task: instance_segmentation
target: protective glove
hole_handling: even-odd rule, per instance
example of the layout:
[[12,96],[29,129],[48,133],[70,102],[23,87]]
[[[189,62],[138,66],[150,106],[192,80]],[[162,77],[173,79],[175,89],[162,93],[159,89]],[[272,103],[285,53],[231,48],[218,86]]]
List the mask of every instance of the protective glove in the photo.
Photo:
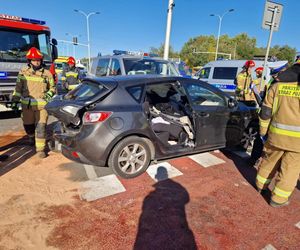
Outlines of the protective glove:
[[260,137],[264,145],[267,140],[267,135],[262,136],[262,134]]
[[11,103],[11,109],[15,111],[18,111],[19,110],[18,103],[19,102],[15,102]]
[[47,92],[46,94],[45,92],[44,99],[45,100],[48,102],[52,99],[52,94]]

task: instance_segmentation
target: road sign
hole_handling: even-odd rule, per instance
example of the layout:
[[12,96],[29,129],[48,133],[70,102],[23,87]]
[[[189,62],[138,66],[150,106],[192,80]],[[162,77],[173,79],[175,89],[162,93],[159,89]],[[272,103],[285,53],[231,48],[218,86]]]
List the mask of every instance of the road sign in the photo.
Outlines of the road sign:
[[262,24],[262,28],[270,30],[272,26],[272,25],[274,22],[273,31],[278,31],[282,13],[283,9],[283,5],[281,4],[269,1],[266,1],[265,6],[264,15]]

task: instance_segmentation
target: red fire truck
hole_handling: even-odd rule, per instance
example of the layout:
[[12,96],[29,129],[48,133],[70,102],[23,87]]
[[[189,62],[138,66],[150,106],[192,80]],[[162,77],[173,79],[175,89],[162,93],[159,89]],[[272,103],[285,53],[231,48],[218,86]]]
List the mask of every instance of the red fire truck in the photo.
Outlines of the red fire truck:
[[15,86],[18,73],[22,67],[26,65],[27,62],[25,57],[28,50],[32,47],[38,48],[44,56],[44,63],[49,67],[53,74],[55,74],[53,66],[53,62],[57,57],[57,41],[53,38],[50,42],[50,31],[49,27],[45,26],[45,21],[43,21],[22,17],[3,14],[0,14],[0,104],[6,104],[10,102]]

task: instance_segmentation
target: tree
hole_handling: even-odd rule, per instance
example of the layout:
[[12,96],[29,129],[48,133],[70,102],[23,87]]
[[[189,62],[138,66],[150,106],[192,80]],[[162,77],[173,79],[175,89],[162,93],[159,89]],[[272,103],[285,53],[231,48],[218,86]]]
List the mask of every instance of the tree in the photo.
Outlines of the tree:
[[[164,44],[160,44],[162,45],[158,48],[152,47],[150,49],[150,53],[156,54],[160,56],[161,57],[163,57],[164,53]],[[169,58],[179,58],[179,53],[173,50],[172,46],[170,46],[169,53]]]

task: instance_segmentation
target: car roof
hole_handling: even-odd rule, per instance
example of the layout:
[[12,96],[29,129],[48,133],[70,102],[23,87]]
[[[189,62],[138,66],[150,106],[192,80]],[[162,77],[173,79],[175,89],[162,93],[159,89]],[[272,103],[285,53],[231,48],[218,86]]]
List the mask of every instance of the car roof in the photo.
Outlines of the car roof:
[[162,59],[164,58],[154,57],[141,56],[127,55],[122,54],[120,55],[108,55],[100,56],[96,57],[96,60],[103,59],[113,58],[122,59],[131,59],[142,60],[155,61],[166,62],[170,62],[167,60]]
[[89,77],[84,79],[86,80],[105,84],[109,84],[113,82],[116,83],[128,85],[135,85],[138,83],[146,84],[149,83],[156,83],[164,81],[174,81],[181,80],[184,78],[177,76],[168,76],[154,75],[148,74],[150,75],[125,75],[106,77]]
[[[211,66],[218,67],[243,67],[243,66],[247,60],[219,60],[215,61],[212,61],[204,65],[204,67],[213,67]],[[267,65],[267,66],[272,68],[273,67],[278,67],[287,63],[289,61],[283,60],[281,61],[269,62],[268,60]],[[255,63],[255,67],[258,67],[263,65],[264,63],[264,61],[260,60],[253,60]]]

